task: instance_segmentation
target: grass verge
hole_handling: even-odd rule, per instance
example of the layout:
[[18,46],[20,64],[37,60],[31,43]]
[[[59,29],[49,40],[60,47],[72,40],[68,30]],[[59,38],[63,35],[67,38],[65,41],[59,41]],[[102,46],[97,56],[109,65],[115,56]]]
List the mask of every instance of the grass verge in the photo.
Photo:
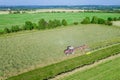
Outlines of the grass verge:
[[25,73],[21,74],[20,75],[11,77],[6,80],[46,80],[62,73],[64,73],[75,69],[76,68],[91,64],[95,62],[96,61],[106,58],[110,56],[115,55],[119,53],[120,53],[120,44],[116,45],[113,45],[115,46],[105,48],[101,50],[93,52],[92,54],[86,55],[87,54],[77,57],[76,57],[72,59],[70,59],[57,63],[41,68],[36,69]]
[[95,63],[96,64],[89,65],[90,68],[86,68],[88,69],[85,68],[89,66],[83,67],[80,71],[79,69],[75,70],[77,72],[73,72],[75,71],[68,73],[70,74],[66,74],[64,77],[64,74],[61,78],[61,74],[59,78],[59,75],[57,79],[57,77],[54,79],[52,80],[120,80],[120,54],[113,56],[110,57]]

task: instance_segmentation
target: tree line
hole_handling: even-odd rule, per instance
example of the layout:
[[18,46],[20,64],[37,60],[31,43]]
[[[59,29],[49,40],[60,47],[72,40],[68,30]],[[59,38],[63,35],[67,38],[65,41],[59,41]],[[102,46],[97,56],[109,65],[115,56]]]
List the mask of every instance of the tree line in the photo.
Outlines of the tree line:
[[61,20],[56,20],[58,19],[46,21],[44,19],[40,19],[38,22],[38,24],[34,23],[33,23],[30,21],[26,21],[24,25],[21,27],[17,25],[10,27],[12,28],[6,28],[8,27],[4,28],[4,33],[9,33],[16,32],[24,30],[31,30],[35,29],[40,30],[50,29],[62,26],[67,26],[68,24],[66,20],[64,18],[61,22]]
[[[67,26],[68,24],[66,20],[65,19],[61,20],[56,20],[58,19],[46,21],[45,19],[40,19],[38,22],[38,24],[34,23],[30,21],[26,21],[24,25],[21,27],[17,25],[10,27],[12,28],[6,28],[8,27],[4,28],[4,30],[1,34],[5,33],[9,33],[16,32],[24,30],[31,30],[35,29],[40,30],[50,29],[62,26]],[[117,17],[112,18],[110,17],[107,18],[107,20],[100,18],[99,18],[95,16],[93,16],[91,20],[89,17],[84,18],[81,22],[81,24],[99,24],[112,25],[112,21],[116,21],[120,20],[120,17],[117,18]],[[79,22],[75,22],[72,24],[77,25],[79,24]]]
[[92,20],[88,17],[87,17],[82,20],[81,24],[99,24],[112,25],[112,21],[119,21],[120,20],[120,16],[119,18],[113,17],[115,18],[108,17],[107,20],[105,20],[101,18],[99,18],[95,16],[94,17],[93,15]]

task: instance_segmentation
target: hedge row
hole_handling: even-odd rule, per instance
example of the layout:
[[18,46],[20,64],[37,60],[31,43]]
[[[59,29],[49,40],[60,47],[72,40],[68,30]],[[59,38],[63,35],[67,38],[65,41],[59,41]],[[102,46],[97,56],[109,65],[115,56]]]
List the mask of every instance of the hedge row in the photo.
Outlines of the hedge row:
[[105,20],[101,18],[99,18],[95,16],[94,15],[91,21],[89,17],[84,18],[82,22],[80,23],[83,24],[99,24],[112,25],[112,22],[110,21],[119,21],[120,20],[120,16],[119,18],[113,17],[115,18],[108,17],[107,20]]
[[25,24],[21,27],[20,27],[17,25],[10,27],[12,28],[6,28],[8,27],[4,28],[3,34],[4,33],[9,33],[16,32],[24,30],[34,30],[32,29],[42,30],[54,28],[59,27],[63,25],[63,26],[67,26],[67,22],[64,18],[62,21],[58,20],[54,19],[56,20],[52,20],[46,21],[44,19],[40,19],[38,22],[38,23],[39,24],[33,23],[30,21],[26,21]]
[[120,53],[120,44],[118,44],[111,47],[108,47],[98,51],[92,52],[91,54],[87,55],[86,54],[81,56],[70,59],[57,63],[41,68],[40,68],[24,73],[17,76],[13,76],[13,77],[6,79],[9,80],[47,80],[47,79],[55,77],[55,76],[60,74],[63,73],[76,69],[76,68],[91,64],[99,60],[106,58],[110,56],[115,55],[119,53]]

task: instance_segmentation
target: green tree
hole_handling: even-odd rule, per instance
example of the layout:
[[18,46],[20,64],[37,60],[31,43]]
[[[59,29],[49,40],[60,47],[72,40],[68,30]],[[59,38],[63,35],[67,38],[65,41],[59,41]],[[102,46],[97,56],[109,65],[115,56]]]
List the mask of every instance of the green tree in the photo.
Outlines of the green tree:
[[15,26],[12,26],[11,28],[11,32],[15,32]]
[[98,18],[98,24],[105,24],[105,20],[101,18]]
[[96,24],[98,24],[98,18],[95,16],[93,16],[91,23]]
[[61,20],[56,20],[56,18],[53,22],[53,28],[55,28],[62,25],[60,21]]
[[64,18],[62,21],[62,25],[67,26],[67,22]]
[[33,27],[34,29],[38,29],[38,27],[36,23],[33,23]]
[[40,19],[38,23],[38,29],[40,30],[41,29],[45,29],[47,27],[47,23],[44,19]]
[[49,20],[48,25],[48,29],[55,27],[54,26],[54,22],[51,20]]
[[26,21],[24,26],[23,29],[26,30],[32,30],[34,28],[32,22],[30,21]]
[[120,20],[120,17],[117,19]]
[[5,28],[4,29],[4,33],[10,33],[10,31],[7,27]]
[[110,17],[109,16],[107,20],[110,21],[112,21],[114,19]]
[[52,27],[56,28],[58,26],[56,18],[53,22],[54,22],[54,26]]
[[18,25],[13,26],[11,28],[11,32],[15,32],[20,31],[20,29]]
[[22,30],[26,30],[26,26],[24,24],[22,27]]
[[115,17],[112,19],[115,21],[117,21],[117,18]]
[[57,27],[62,25],[62,24],[60,20],[56,20]]
[[77,25],[78,25],[78,22],[75,22],[72,24]]
[[87,17],[84,19],[83,20],[81,23],[82,24],[90,24],[90,19],[91,18]]

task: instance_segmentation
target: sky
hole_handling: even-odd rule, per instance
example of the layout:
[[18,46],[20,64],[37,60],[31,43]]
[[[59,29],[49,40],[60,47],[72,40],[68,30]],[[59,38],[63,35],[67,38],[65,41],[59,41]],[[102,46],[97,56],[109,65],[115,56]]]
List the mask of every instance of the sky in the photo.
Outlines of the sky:
[[120,5],[120,0],[0,0],[0,5]]

